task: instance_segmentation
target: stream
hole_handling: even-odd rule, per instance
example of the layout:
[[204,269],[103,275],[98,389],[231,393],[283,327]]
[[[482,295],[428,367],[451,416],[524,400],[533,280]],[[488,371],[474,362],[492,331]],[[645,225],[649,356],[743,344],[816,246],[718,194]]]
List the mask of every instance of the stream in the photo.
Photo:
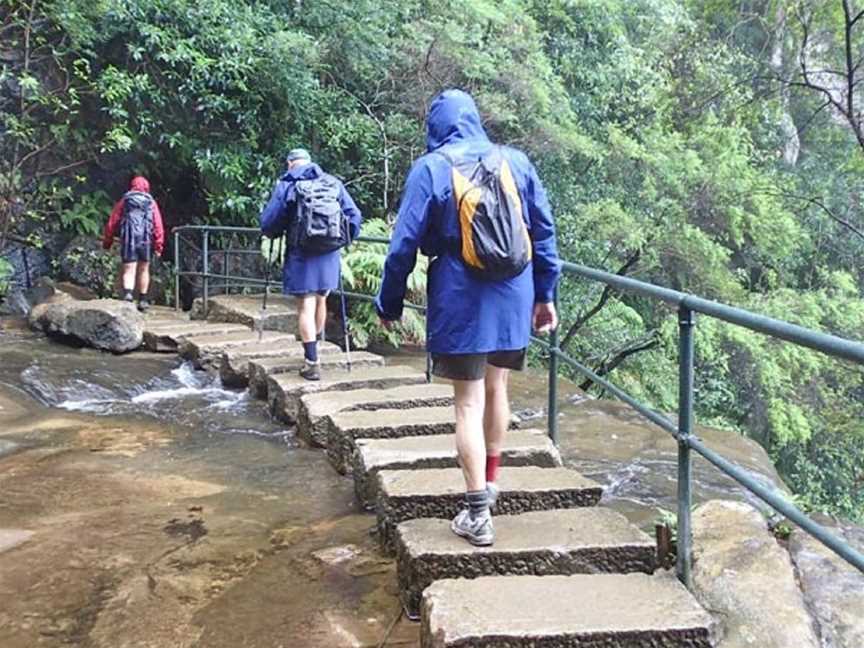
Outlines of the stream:
[[[264,403],[221,387],[218,380],[169,355],[140,353],[121,357],[63,346],[15,328],[0,332],[0,602],[0,647],[54,646],[188,648],[377,646],[388,635],[387,646],[417,646],[418,627],[400,617],[394,563],[378,554],[372,531],[374,517],[356,509],[351,479],[336,475],[321,452],[296,443],[293,430],[270,419]],[[650,531],[661,510],[675,508],[675,445],[671,438],[618,403],[584,399],[573,385],[562,380],[561,447],[566,463],[607,486],[604,501]],[[779,482],[767,457],[756,444],[733,434],[705,430],[702,438],[767,481]],[[513,377],[513,408],[539,427],[545,426],[546,376],[531,371]],[[742,490],[699,461],[695,465],[696,498],[746,498]],[[424,367],[424,356],[400,354],[398,361]]]

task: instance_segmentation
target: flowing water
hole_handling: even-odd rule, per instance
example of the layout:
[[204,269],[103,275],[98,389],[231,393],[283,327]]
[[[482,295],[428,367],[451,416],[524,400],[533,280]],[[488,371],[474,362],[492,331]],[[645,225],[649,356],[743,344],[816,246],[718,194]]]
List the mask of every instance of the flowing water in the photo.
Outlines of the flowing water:
[[[293,430],[271,420],[263,403],[221,387],[218,381],[169,355],[139,354],[117,357],[86,349],[70,349],[23,332],[0,332],[0,647],[56,646],[177,648],[378,646],[386,636],[388,646],[417,646],[417,626],[399,617],[394,564],[378,554],[373,536],[374,517],[355,508],[352,482],[332,471],[322,451],[306,449],[295,441]],[[607,485],[606,502],[649,529],[661,508],[674,508],[675,445],[667,436],[618,404],[584,399],[566,381],[562,386],[561,447],[567,463]],[[544,426],[545,376],[529,371],[513,378],[514,409]],[[777,478],[758,446],[733,435],[705,431],[705,438],[769,481]],[[696,464],[697,497],[742,497],[740,490],[709,467]],[[401,356],[400,361],[423,365],[423,356]]]

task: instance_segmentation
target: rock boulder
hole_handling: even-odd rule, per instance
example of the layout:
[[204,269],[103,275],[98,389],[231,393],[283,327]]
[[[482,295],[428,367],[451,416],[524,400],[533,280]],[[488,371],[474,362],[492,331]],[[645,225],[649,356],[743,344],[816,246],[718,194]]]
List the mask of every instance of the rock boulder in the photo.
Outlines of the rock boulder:
[[31,327],[50,335],[75,339],[89,346],[116,353],[122,353],[134,350],[141,346],[143,339],[144,319],[133,304],[109,299],[81,301],[66,296],[37,306],[31,311],[29,318]]
[[694,593],[702,605],[721,620],[723,638],[717,648],[819,648],[820,644],[802,594],[796,582],[795,571],[787,551],[779,545],[761,514],[748,504],[713,500],[699,507],[693,515],[693,532],[694,562],[693,573]]
[[[864,645],[864,575],[805,532],[796,529],[790,539],[790,551],[797,568],[805,599],[813,612],[820,627],[823,645],[832,648],[859,648]],[[834,533],[860,551],[864,550],[864,530],[850,525],[843,525],[823,518],[816,520],[830,527]]]

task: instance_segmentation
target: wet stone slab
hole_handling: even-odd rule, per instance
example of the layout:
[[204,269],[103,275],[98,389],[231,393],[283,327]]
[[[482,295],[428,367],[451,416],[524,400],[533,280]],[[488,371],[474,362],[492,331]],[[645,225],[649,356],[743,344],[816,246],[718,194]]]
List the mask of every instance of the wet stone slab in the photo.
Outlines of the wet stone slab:
[[422,407],[410,410],[390,409],[371,411],[344,412],[328,417],[328,425],[326,449],[328,458],[335,469],[343,475],[352,467],[352,458],[356,449],[355,440],[361,438],[376,439],[410,437],[450,434],[455,433],[455,415],[453,407]]
[[[378,472],[382,470],[410,470],[436,468],[453,468],[458,466],[454,435],[437,435],[422,437],[407,437],[399,439],[357,439],[352,461],[355,492],[358,500],[364,508],[374,508],[377,497]],[[514,466],[558,467],[562,465],[560,454],[543,430],[512,430],[505,435],[502,453],[502,466]]]
[[222,356],[226,351],[265,345],[276,348],[295,341],[294,335],[275,332],[264,332],[262,336],[256,332],[249,330],[214,336],[183,338],[178,347],[178,352],[183,358],[192,362],[197,366],[203,368],[215,368]]
[[151,325],[148,321],[145,325],[144,334],[144,347],[150,352],[177,352],[180,342],[184,338],[194,338],[201,339],[207,336],[218,336],[233,333],[248,331],[247,327],[237,324],[216,324],[210,325],[200,322],[185,321],[181,323],[176,322],[170,323],[160,323]]
[[[304,360],[302,354],[298,357],[276,357],[250,361],[248,371],[250,392],[258,398],[267,399],[268,378],[273,375],[297,372],[303,366]],[[349,355],[342,353],[330,353],[319,357],[322,378],[326,372],[347,370],[349,366]],[[350,354],[350,365],[352,370],[368,367],[384,366],[385,362],[384,358],[375,354],[364,352],[355,352]]]
[[635,574],[620,574],[556,576],[496,576],[474,579],[442,580],[432,584],[424,593],[422,607],[421,648],[712,648],[712,620],[675,578]]
[[498,575],[533,575],[537,576],[606,573],[654,572],[655,567],[656,545],[652,539],[630,523],[619,513],[599,506],[573,509],[529,512],[518,515],[494,516],[496,537],[494,546],[477,548],[451,533],[449,520],[431,519],[409,520],[398,525],[396,532],[398,575],[403,604],[411,617],[418,615],[422,591],[435,581],[448,578],[474,578]]
[[402,385],[388,389],[363,389],[337,394],[319,393],[302,396],[298,422],[298,436],[314,446],[326,446],[329,423],[327,418],[340,412],[361,411],[371,411],[389,409],[409,409],[434,406],[451,406],[453,402],[453,390],[451,386],[438,384],[425,384],[421,385]]
[[[207,305],[206,320],[213,322],[225,322],[242,324],[251,328],[291,333],[297,333],[297,314],[294,298],[270,294],[267,298],[267,309],[262,311],[263,295],[221,295],[210,297]],[[203,313],[203,303],[197,299],[193,311],[198,317]]]
[[426,377],[424,373],[407,366],[393,365],[384,367],[368,367],[354,368],[350,371],[334,369],[323,373],[321,381],[313,382],[307,381],[295,374],[276,374],[268,377],[267,398],[271,415],[278,420],[289,424],[296,423],[299,417],[300,401],[304,395],[315,393],[349,391],[368,388],[383,389],[409,384],[417,385],[426,383]]
[[[379,538],[384,549],[392,552],[395,547],[395,526],[402,522],[420,518],[452,519],[464,506],[465,484],[461,469],[456,468],[440,469],[380,471],[378,475],[378,494],[376,509]],[[602,487],[573,470],[565,468],[506,467],[501,469],[498,482],[500,493],[494,513],[498,515],[514,515],[529,511],[576,508],[596,505],[602,496]]]
[[[239,350],[228,351],[223,354],[219,367],[220,377],[224,386],[234,388],[243,388],[249,386],[249,365],[250,361],[269,360],[284,360],[299,368],[302,364],[304,353],[302,346],[295,341],[290,344],[273,346],[269,344],[255,345],[244,347]],[[319,355],[327,356],[342,352],[337,345],[330,343],[319,343],[318,350]]]

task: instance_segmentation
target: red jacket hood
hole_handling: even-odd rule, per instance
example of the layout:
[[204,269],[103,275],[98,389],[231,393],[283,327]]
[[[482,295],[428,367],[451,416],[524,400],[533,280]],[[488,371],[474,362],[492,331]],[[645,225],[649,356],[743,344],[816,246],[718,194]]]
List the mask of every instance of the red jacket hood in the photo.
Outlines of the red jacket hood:
[[130,190],[146,193],[150,193],[150,186],[149,182],[146,178],[139,176],[135,176],[132,180],[130,184]]

